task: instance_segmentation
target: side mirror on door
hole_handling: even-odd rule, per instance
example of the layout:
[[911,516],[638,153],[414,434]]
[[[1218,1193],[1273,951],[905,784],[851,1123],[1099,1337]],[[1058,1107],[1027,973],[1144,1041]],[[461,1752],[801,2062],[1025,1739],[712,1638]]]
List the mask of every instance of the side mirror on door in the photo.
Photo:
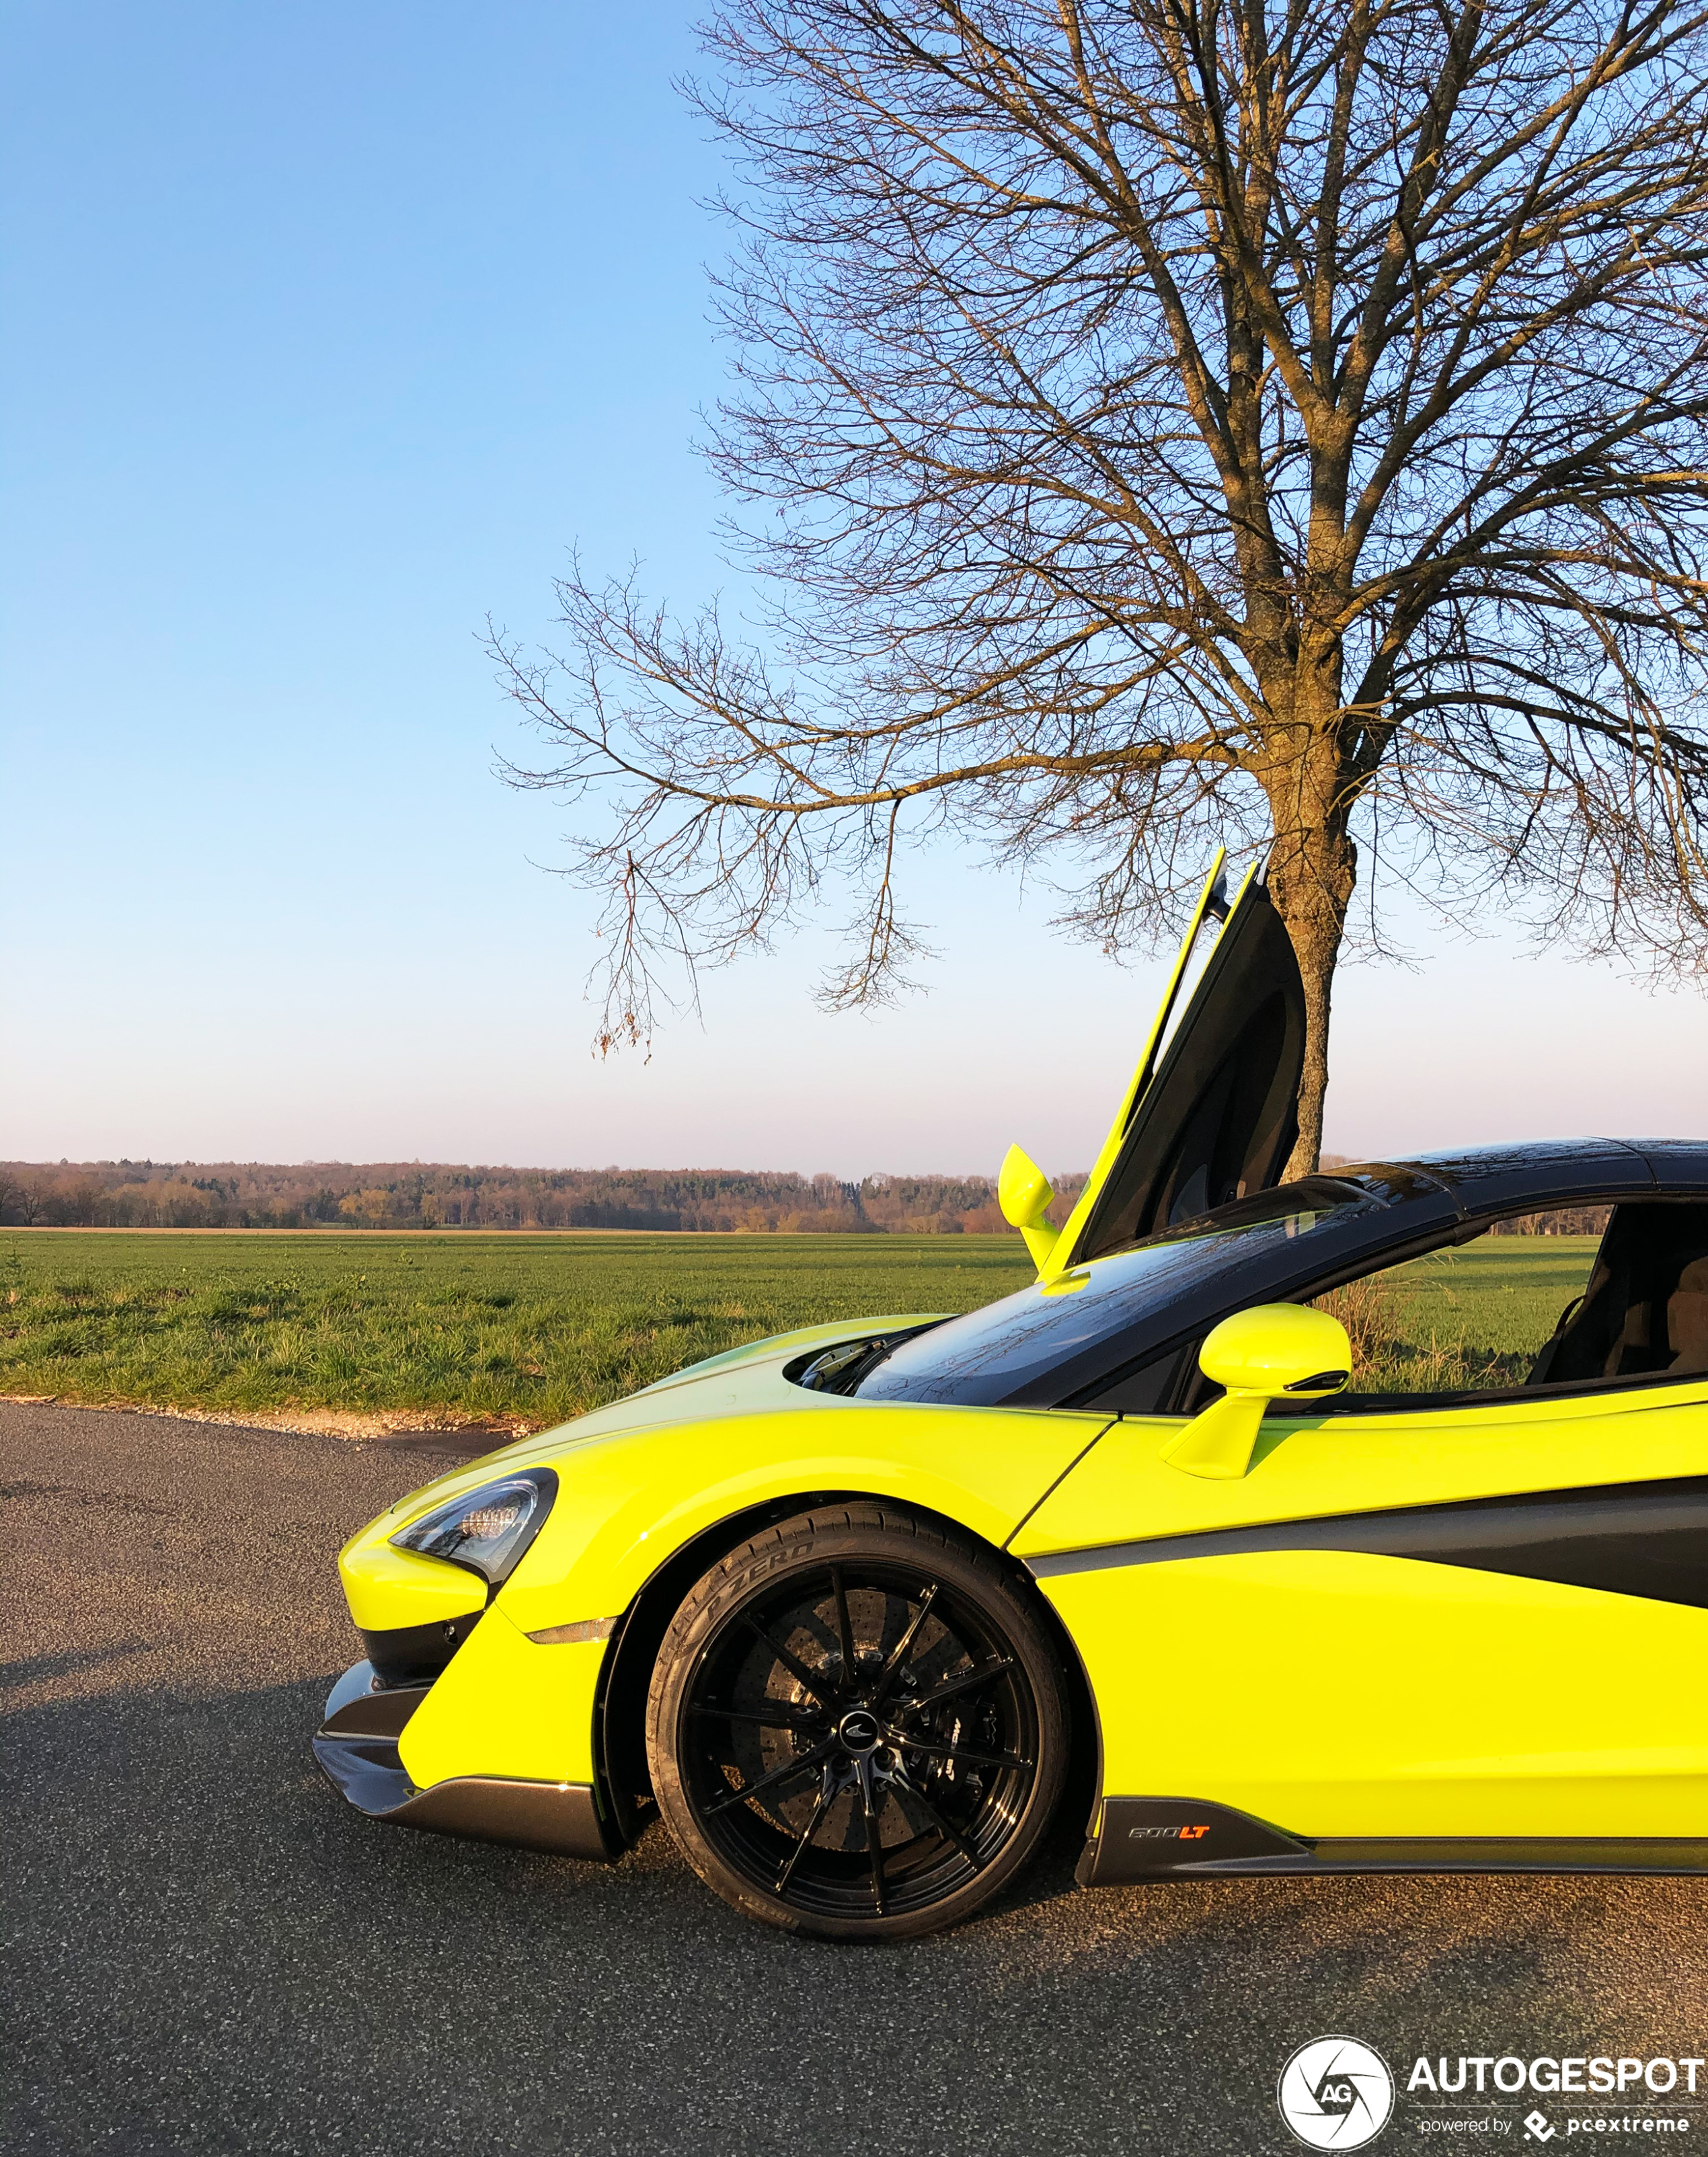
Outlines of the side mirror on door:
[[1217,1480],[1237,1480],[1247,1475],[1264,1413],[1274,1400],[1325,1398],[1344,1389],[1350,1377],[1351,1357],[1347,1333],[1339,1320],[1320,1310],[1285,1304],[1256,1306],[1234,1315],[1214,1328],[1203,1342],[1198,1362],[1205,1377],[1225,1387],[1224,1394],[1195,1417],[1163,1450],[1160,1459],[1185,1473]]
[[1022,1233],[1035,1266],[1041,1274],[1057,1242],[1059,1232],[1047,1226],[1043,1217],[1054,1194],[1045,1174],[1018,1145],[1011,1145],[999,1172],[997,1197],[1004,1218]]

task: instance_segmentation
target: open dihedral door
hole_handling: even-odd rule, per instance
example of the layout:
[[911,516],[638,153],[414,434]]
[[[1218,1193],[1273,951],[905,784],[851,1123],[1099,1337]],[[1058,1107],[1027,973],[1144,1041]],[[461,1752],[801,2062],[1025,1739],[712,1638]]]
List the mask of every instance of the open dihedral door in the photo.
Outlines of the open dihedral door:
[[[1040,1270],[1047,1277],[1229,1201],[1269,1187],[1278,1181],[1297,1136],[1296,1099],[1304,1060],[1304,1013],[1302,978],[1285,929],[1253,868],[1231,904],[1227,902],[1219,854],[1188,929],[1144,1056],[1079,1201]],[[1163,1039],[1195,949],[1216,919],[1223,924],[1202,975],[1165,1049]]]

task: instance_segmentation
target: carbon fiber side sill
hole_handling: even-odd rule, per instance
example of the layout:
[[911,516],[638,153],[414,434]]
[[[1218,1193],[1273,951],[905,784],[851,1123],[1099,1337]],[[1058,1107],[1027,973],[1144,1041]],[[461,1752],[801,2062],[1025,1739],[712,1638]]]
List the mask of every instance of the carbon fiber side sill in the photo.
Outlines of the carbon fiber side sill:
[[1708,1839],[1673,1838],[1325,1838],[1316,1842],[1311,1870],[1346,1871],[1572,1871],[1649,1872],[1686,1875],[1708,1872]]
[[1088,1843],[1075,1873],[1081,1886],[1128,1884],[1152,1879],[1217,1874],[1231,1870],[1310,1869],[1310,1843],[1232,1808],[1187,1798],[1111,1798],[1104,1800],[1097,1835]]
[[1186,1799],[1112,1798],[1104,1801],[1098,1835],[1088,1843],[1075,1874],[1080,1886],[1130,1885],[1149,1882],[1285,1874],[1570,1872],[1690,1876],[1708,1874],[1708,1838],[1345,1837],[1312,1838],[1291,1834],[1232,1809]]

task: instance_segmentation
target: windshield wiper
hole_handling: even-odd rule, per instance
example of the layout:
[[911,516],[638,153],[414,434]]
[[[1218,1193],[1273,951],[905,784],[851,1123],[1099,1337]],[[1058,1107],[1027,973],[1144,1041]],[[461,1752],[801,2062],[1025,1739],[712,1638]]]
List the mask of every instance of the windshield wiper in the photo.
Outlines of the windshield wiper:
[[784,1374],[806,1389],[851,1396],[857,1393],[860,1384],[903,1344],[947,1321],[941,1319],[895,1332],[834,1345],[800,1365],[791,1367]]

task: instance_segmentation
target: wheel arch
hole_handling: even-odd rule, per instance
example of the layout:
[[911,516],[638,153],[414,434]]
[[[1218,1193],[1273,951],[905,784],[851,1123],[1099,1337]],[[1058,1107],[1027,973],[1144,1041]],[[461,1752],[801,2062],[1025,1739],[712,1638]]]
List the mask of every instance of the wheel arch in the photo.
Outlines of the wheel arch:
[[718,1561],[761,1531],[819,1506],[844,1503],[893,1505],[983,1545],[1026,1588],[1056,1642],[1067,1683],[1071,1750],[1062,1804],[1064,1814],[1081,1803],[1093,1813],[1100,1784],[1101,1740],[1094,1701],[1078,1651],[1060,1616],[1023,1563],[961,1522],[916,1502],[869,1490],[832,1490],[795,1492],[774,1496],[724,1516],[690,1537],[656,1569],[633,1598],[610,1644],[595,1701],[594,1763],[614,1839],[622,1849],[631,1845],[653,1809],[645,1743],[646,1708],[652,1671],[672,1619],[694,1585]]
[[689,1537],[655,1570],[633,1598],[611,1640],[595,1701],[594,1763],[616,1835],[624,1848],[630,1845],[648,1816],[652,1800],[645,1744],[645,1713],[652,1670],[672,1619],[693,1586],[712,1566],[750,1537],[817,1505],[871,1499],[872,1493],[832,1490],[778,1495],[728,1515]]
[[1095,1696],[1076,1642],[1055,1605],[1042,1593],[1031,1570],[1004,1550],[1003,1557],[1026,1582],[1057,1644],[1068,1694],[1069,1753],[1066,1779],[1060,1801],[1061,1817],[1065,1820],[1078,1813],[1084,1819],[1087,1839],[1093,1833],[1102,1798],[1104,1748]]

